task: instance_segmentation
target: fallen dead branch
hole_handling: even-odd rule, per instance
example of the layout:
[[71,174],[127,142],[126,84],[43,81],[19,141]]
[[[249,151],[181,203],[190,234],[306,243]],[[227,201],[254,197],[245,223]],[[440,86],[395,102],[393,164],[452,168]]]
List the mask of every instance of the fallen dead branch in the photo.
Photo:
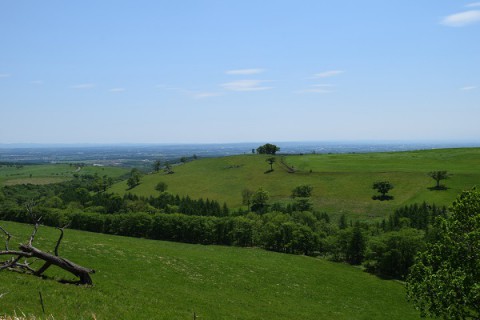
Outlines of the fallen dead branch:
[[[0,256],[11,256],[6,261],[0,262],[0,271],[7,269],[13,271],[30,274],[41,277],[48,268],[53,265],[58,267],[74,275],[80,279],[77,281],[72,281],[75,283],[85,285],[92,285],[93,283],[90,274],[92,274],[96,271],[76,264],[65,258],[59,256],[58,252],[60,244],[63,238],[65,226],[61,228],[56,228],[60,230],[60,235],[55,246],[53,254],[43,251],[33,246],[33,245],[39,226],[40,219],[37,219],[34,224],[33,231],[27,243],[20,244],[18,250],[13,250],[9,248],[9,243],[12,236],[7,230],[0,226],[0,231],[4,233],[6,238],[5,245],[5,250],[0,251]],[[38,260],[43,260],[44,264],[40,268],[36,269],[32,268],[29,262],[29,258],[35,258]],[[62,281],[65,282],[73,283],[71,281]]]

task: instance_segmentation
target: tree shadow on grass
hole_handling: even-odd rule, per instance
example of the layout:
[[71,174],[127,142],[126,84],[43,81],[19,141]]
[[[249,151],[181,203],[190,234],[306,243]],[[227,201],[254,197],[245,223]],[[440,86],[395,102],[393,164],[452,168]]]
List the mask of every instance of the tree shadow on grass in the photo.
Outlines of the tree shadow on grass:
[[275,170],[268,170],[264,172],[264,174],[268,174],[274,171]]
[[428,189],[431,191],[445,191],[449,189],[449,188],[443,185],[438,186],[430,187]]
[[373,198],[371,199],[375,200],[386,201],[393,200],[394,198],[393,196],[387,195],[375,195],[371,197]]

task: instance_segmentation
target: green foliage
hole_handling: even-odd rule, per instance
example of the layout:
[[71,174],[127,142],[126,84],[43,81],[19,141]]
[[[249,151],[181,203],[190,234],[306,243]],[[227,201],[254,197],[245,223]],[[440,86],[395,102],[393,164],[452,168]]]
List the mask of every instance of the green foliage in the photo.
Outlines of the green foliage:
[[446,189],[446,187],[442,185],[440,185],[440,181],[443,180],[448,179],[449,177],[449,175],[447,171],[433,171],[428,173],[429,176],[436,181],[436,186],[433,188],[431,189],[438,190],[442,190]]
[[310,185],[304,184],[306,185],[301,185],[294,188],[292,191],[291,197],[293,198],[302,197],[306,198],[311,196],[313,189],[314,188]]
[[393,199],[393,196],[387,196],[387,194],[390,190],[394,188],[393,184],[392,184],[388,181],[380,181],[373,183],[373,184],[372,188],[382,194],[380,195],[382,196],[373,196],[373,199],[377,200],[389,200]]
[[259,188],[252,196],[251,201],[252,205],[251,209],[255,212],[262,213],[266,212],[268,204],[267,203],[270,197],[269,198],[269,193],[262,188]]
[[161,168],[161,162],[160,160],[156,160],[153,165],[153,171],[155,172],[159,172]]
[[420,311],[422,315],[427,315],[449,319],[478,319],[480,314],[480,191],[464,191],[451,206],[451,215],[446,218],[439,218],[437,227],[442,231],[438,232],[434,242],[428,244],[427,249],[419,254],[407,280],[408,297]]
[[158,182],[156,186],[155,185],[155,190],[160,191],[158,192],[163,192],[167,191],[168,187],[168,185],[164,182]]
[[276,158],[274,157],[270,157],[266,159],[266,162],[268,162],[270,166],[270,172],[273,171],[273,165],[276,161]]
[[164,171],[167,174],[172,174],[174,173],[172,165],[167,161],[165,164]]
[[253,191],[247,188],[244,188],[242,191],[242,204],[247,206],[248,210],[250,210],[250,206],[252,197],[254,193]]
[[134,168],[134,169],[131,170],[130,175],[130,176],[127,181],[127,186],[128,184],[129,189],[132,189],[141,183],[140,182],[141,175],[139,171],[139,170]]
[[368,244],[366,268],[370,272],[384,276],[396,278],[400,279],[404,279],[413,263],[415,255],[424,248],[424,233],[416,229],[406,228],[399,231],[388,232],[378,237],[372,237]]
[[346,254],[346,261],[351,264],[357,265],[362,263],[365,255],[367,239],[358,222],[353,228],[349,237],[347,241]]
[[266,144],[261,146],[256,149],[256,150],[258,154],[262,154],[275,155],[276,153],[276,152],[280,151],[280,148],[278,146],[268,143]]
[[425,202],[420,205],[416,204],[406,206],[396,209],[394,213],[390,215],[387,220],[384,219],[382,223],[384,231],[390,231],[399,230],[404,227],[409,227],[426,231],[435,221],[438,216],[446,217],[446,207],[439,207],[434,204],[428,204]]

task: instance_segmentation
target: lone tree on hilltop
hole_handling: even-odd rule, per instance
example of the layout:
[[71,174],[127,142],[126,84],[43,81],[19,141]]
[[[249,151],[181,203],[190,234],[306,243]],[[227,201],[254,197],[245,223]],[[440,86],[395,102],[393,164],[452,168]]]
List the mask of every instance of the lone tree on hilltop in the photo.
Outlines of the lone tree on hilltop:
[[270,166],[270,171],[268,172],[270,172],[274,171],[273,166],[273,162],[274,164],[276,160],[275,157],[270,157],[266,159],[266,162],[268,162]]
[[266,144],[261,146],[256,149],[257,153],[260,154],[264,154],[275,155],[276,153],[276,152],[280,151],[280,148],[275,145],[268,143]]
[[451,214],[446,218],[440,217],[436,224],[437,230],[435,240],[427,245],[427,249],[417,255],[415,264],[411,268],[406,284],[407,296],[420,311],[422,316],[431,316],[446,319],[480,319],[480,313],[480,258],[479,254],[480,248],[480,192],[474,191],[464,191],[453,204],[450,210]]
[[433,171],[428,173],[429,176],[436,181],[436,186],[430,189],[439,190],[443,190],[447,189],[444,185],[440,185],[440,181],[448,179],[449,175],[447,171]]
[[393,198],[394,197],[386,194],[395,187],[389,182],[387,181],[378,181],[380,182],[375,182],[372,187],[373,189],[378,191],[378,192],[382,194],[380,196],[376,195],[372,197],[375,200],[382,200],[380,201],[387,200],[392,200]]

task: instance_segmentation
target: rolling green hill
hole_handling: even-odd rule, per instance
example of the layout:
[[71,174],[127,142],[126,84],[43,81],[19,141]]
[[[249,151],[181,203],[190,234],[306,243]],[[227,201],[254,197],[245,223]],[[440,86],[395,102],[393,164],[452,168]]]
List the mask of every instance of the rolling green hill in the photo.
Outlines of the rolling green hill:
[[118,177],[128,172],[128,169],[119,167],[86,166],[82,167],[77,167],[73,165],[65,164],[46,164],[12,165],[2,164],[0,167],[0,185],[33,184],[47,184],[65,181],[73,178],[74,174],[97,174],[100,176],[106,175],[110,177]]
[[[61,284],[51,279],[44,280],[31,276],[5,271],[0,272],[0,315],[26,314],[43,316],[38,293],[42,293],[46,314],[58,319],[177,319],[192,319],[195,312],[199,319],[400,319],[419,319],[419,315],[405,300],[404,286],[399,282],[382,280],[353,267],[308,257],[274,253],[263,250],[215,246],[190,245],[66,230],[64,240],[60,248],[60,255],[87,267],[95,268],[96,272],[92,277],[95,284],[92,288]],[[35,245],[40,248],[53,250],[59,232],[53,228],[41,227],[36,237]],[[0,221],[1,225],[14,235],[11,246],[27,239],[32,231],[31,226]],[[69,277],[50,268],[49,277]]]
[[[175,174],[156,173],[144,176],[140,185],[128,191],[126,182],[118,183],[109,190],[121,194],[128,192],[140,195],[156,195],[155,186],[160,181],[167,183],[169,192],[194,198],[208,198],[227,203],[231,208],[241,207],[241,193],[244,188],[255,190],[262,187],[269,192],[272,201],[289,202],[292,188],[302,184],[309,184],[313,186],[313,201],[316,209],[334,215],[345,214],[363,218],[380,217],[403,205],[426,201],[440,205],[449,205],[462,190],[469,189],[480,183],[480,148],[465,148],[387,153],[301,155],[291,156],[276,156],[273,173],[265,173],[270,167],[266,160],[268,156],[248,155],[202,159],[174,167]],[[395,197],[392,201],[375,201],[370,198],[376,193],[372,188],[372,183],[379,180],[388,180],[396,187],[389,193]],[[428,189],[436,184],[426,173],[435,170],[446,170],[453,175],[444,182],[449,189],[444,191],[432,191]],[[283,163],[293,168],[297,171],[291,174]]]

